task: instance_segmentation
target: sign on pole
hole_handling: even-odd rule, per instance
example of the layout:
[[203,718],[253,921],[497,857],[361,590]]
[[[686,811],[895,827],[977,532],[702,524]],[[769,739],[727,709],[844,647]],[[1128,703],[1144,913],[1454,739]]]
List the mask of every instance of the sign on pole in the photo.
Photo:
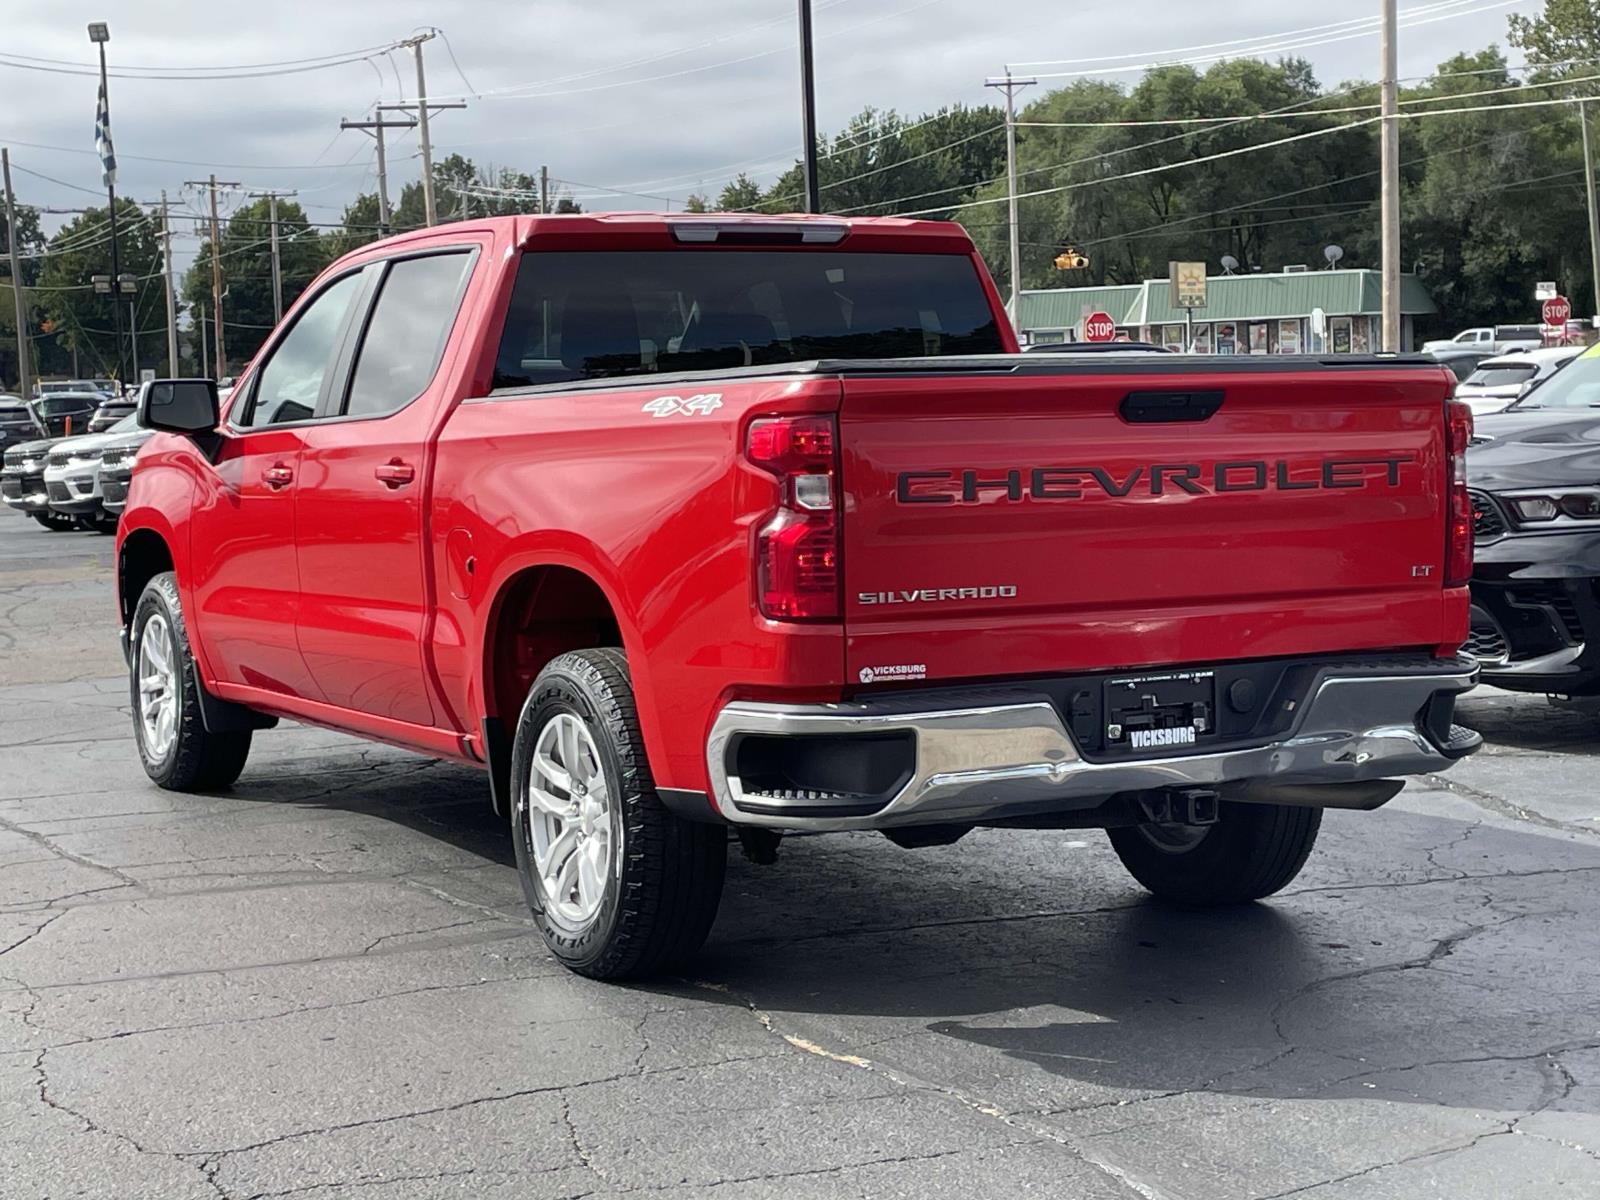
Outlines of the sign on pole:
[[1169,262],[1169,278],[1171,285],[1173,307],[1185,309],[1205,308],[1207,303],[1207,265],[1203,262]]
[[1572,313],[1570,301],[1564,297],[1558,295],[1545,299],[1542,308],[1542,313],[1544,324],[1564,331],[1566,323],[1571,317]]
[[1084,332],[1085,340],[1092,343],[1101,343],[1112,342],[1116,336],[1116,326],[1110,315],[1102,311],[1096,311],[1089,314],[1084,321]]
[[1553,281],[1541,281],[1536,284],[1535,299],[1540,302],[1556,298],[1559,294],[1559,288],[1557,283]]

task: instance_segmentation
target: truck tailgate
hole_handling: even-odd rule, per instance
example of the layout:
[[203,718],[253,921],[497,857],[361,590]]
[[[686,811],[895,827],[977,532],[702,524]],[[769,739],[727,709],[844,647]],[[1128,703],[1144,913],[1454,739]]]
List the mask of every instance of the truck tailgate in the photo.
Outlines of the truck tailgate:
[[1264,360],[1258,362],[1020,369],[1009,373],[865,373],[844,378],[840,417],[844,503],[843,554],[848,676],[865,683],[1015,676],[1443,644],[1461,616],[1441,585],[1446,535],[1446,372],[1425,366],[1373,361],[1351,366]]

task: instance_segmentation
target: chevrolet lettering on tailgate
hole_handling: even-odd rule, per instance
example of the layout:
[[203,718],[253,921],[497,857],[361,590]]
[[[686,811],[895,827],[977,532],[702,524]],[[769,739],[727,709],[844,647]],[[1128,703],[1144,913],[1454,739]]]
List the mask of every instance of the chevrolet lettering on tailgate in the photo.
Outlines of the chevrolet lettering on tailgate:
[[1401,486],[1401,468],[1414,460],[1409,454],[1371,457],[1334,458],[1298,463],[1287,460],[1237,460],[1203,464],[1158,464],[1136,467],[1119,477],[1103,467],[1024,467],[1001,471],[973,469],[901,472],[897,477],[896,498],[900,504],[975,504],[1002,497],[1008,500],[1074,500],[1096,493],[1122,499],[1136,494],[1158,496],[1178,492],[1194,495],[1217,493],[1276,491],[1283,492]]

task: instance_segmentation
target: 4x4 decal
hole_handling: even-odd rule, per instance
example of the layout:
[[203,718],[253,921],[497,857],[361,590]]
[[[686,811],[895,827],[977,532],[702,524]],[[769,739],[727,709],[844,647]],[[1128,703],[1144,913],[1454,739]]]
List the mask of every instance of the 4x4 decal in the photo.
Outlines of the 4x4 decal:
[[701,393],[686,398],[678,396],[662,396],[649,401],[643,406],[642,411],[650,413],[657,418],[669,417],[676,415],[706,415],[721,407],[722,403],[721,393]]

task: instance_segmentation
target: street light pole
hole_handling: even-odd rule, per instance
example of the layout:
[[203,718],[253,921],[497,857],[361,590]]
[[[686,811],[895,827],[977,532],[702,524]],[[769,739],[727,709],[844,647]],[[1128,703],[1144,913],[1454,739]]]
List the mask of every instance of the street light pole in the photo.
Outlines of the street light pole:
[[[112,311],[116,350],[115,359],[119,376],[124,385],[130,381],[125,371],[120,304],[120,269],[118,231],[117,227],[114,158],[109,168],[102,158],[103,175],[107,187],[112,287]],[[105,45],[109,40],[109,29],[105,22],[93,22],[88,25],[90,40],[98,46],[101,102],[99,115],[103,121],[103,134],[109,146],[110,140],[109,94]]]
[[811,0],[799,0],[799,38],[801,57],[802,122],[803,142],[803,162],[805,211],[809,213],[821,212],[816,132],[813,41]]
[[1383,0],[1382,33],[1381,123],[1381,249],[1382,271],[1382,350],[1391,353],[1401,350],[1402,325],[1401,303],[1400,192],[1400,163],[1398,109],[1398,0]]

